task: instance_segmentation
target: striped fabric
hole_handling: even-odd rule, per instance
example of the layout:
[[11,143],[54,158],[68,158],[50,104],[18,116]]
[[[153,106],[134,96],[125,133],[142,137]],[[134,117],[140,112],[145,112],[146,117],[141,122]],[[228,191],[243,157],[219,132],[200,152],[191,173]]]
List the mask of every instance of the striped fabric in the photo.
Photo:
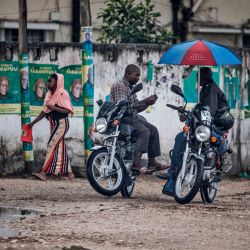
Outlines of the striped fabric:
[[51,119],[51,116],[49,116],[51,135],[48,143],[48,147],[45,162],[43,167],[43,171],[47,174],[52,175],[57,175],[64,176],[68,174],[70,172],[72,172],[67,152],[65,142],[65,138],[64,138],[66,134],[69,129],[69,122],[68,118],[64,118],[59,120],[55,120]]

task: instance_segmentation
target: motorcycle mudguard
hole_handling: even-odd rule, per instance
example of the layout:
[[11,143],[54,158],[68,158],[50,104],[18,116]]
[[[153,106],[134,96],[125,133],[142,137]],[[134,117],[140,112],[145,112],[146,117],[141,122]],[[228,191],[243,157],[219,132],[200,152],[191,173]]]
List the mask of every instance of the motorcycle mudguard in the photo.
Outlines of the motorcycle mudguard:
[[124,187],[126,187],[130,186],[133,182],[128,173],[127,172],[126,170],[125,172],[125,176]]
[[98,145],[99,146],[95,146],[90,149],[90,151],[95,151],[101,148],[108,148],[106,146]]

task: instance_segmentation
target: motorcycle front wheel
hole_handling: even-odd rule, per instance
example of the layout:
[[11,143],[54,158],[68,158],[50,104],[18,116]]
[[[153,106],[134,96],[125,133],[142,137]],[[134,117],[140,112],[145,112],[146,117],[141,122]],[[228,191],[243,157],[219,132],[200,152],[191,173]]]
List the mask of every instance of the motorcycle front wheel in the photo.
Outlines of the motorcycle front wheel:
[[177,202],[181,204],[186,204],[190,202],[196,195],[199,190],[202,181],[203,175],[203,166],[202,162],[194,157],[192,157],[188,162],[187,160],[185,174],[183,179],[181,178],[182,166],[178,168],[175,180],[174,187],[174,197]]
[[87,177],[91,185],[97,192],[101,194],[109,197],[114,195],[121,191],[122,186],[124,185],[125,173],[125,169],[120,163],[119,156],[115,155],[114,161],[112,169],[109,169],[110,155],[106,148],[100,148],[92,153],[89,157],[87,163]]

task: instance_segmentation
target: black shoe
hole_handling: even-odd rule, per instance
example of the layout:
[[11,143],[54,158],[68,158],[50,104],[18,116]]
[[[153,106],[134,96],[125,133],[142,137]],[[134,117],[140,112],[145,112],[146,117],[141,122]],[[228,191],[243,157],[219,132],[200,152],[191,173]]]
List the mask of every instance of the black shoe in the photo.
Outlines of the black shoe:
[[131,169],[132,175],[133,176],[139,176],[140,175],[140,171],[137,169]]
[[166,183],[163,188],[162,193],[166,195],[171,196],[173,197],[174,195],[174,181],[173,176],[169,176],[169,178],[167,182]]
[[174,197],[174,194],[171,192],[165,191],[163,188],[162,193],[168,196]]
[[167,180],[169,178],[169,174],[168,173],[165,173],[157,175],[158,178],[161,179]]

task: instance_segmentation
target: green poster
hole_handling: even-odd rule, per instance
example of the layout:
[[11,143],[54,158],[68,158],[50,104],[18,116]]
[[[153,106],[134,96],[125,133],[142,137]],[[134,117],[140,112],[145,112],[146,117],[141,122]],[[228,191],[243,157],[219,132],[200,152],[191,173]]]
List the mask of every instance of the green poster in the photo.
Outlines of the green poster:
[[93,126],[94,122],[94,114],[93,116],[94,110],[94,74],[93,60],[92,41],[92,27],[83,27],[82,30],[82,42],[83,40],[82,47],[82,73],[83,93],[84,115],[84,133],[85,157],[86,161],[91,152],[90,150],[92,146],[92,143],[88,133],[89,131]]
[[82,76],[82,65],[71,65],[60,69],[59,72],[64,75],[65,88],[69,93],[71,100],[75,113],[74,112],[74,117],[83,117],[83,95]]
[[20,112],[20,93],[19,74],[19,62],[15,61],[14,62],[6,61],[2,61],[4,62],[0,62],[0,114],[19,114]]
[[[226,96],[228,100],[229,108],[230,106],[230,111],[235,118],[238,117],[239,113],[238,109],[237,108],[237,103],[240,99],[240,78],[238,75],[238,71],[235,69],[234,69],[230,71],[229,68],[225,68],[224,75],[224,93]],[[244,119],[244,107],[241,107],[240,116],[241,119]]]
[[[29,81],[29,71],[28,54],[20,54],[19,61],[20,80],[21,96],[21,122],[22,126],[31,122],[30,113],[30,102]],[[29,143],[23,142],[23,151],[24,161],[26,162],[30,162],[34,161],[33,150],[32,143]]]
[[50,75],[54,73],[58,70],[58,66],[53,64],[30,64],[29,66],[29,70],[30,90],[30,94],[31,114],[32,116],[36,116],[41,112],[43,105],[44,99],[47,89],[47,81]]
[[250,75],[249,73],[247,84],[246,83],[247,87],[247,106],[245,108],[245,118],[250,118]]
[[150,59],[147,63],[147,81],[149,82],[153,80],[154,65],[153,64],[151,60]]

